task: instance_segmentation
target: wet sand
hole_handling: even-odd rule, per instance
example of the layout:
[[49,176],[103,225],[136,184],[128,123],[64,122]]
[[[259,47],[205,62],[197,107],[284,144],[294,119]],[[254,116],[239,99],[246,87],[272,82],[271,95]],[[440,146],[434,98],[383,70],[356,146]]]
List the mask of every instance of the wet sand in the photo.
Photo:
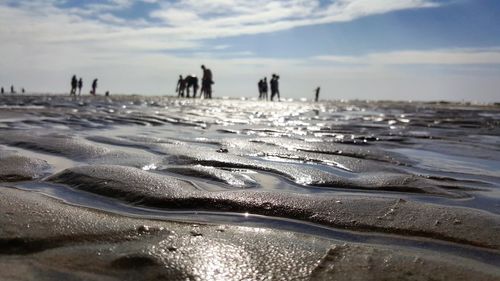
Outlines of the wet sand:
[[272,103],[236,100],[184,100],[173,98],[131,96],[84,98],[40,96],[0,96],[0,207],[2,228],[0,234],[0,278],[7,280],[262,280],[498,280],[500,259],[500,111],[499,106],[445,103],[336,101],[319,103],[299,102]]

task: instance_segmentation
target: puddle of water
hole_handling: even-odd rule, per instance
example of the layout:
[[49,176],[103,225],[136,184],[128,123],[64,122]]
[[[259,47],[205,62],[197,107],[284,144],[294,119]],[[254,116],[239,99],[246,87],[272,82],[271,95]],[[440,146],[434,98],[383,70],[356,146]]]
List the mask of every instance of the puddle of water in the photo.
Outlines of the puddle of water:
[[465,157],[439,153],[425,150],[406,148],[398,148],[390,150],[408,156],[411,160],[416,160],[420,163],[416,166],[427,169],[442,171],[474,174],[490,176],[500,176],[500,161],[481,159],[470,157]]

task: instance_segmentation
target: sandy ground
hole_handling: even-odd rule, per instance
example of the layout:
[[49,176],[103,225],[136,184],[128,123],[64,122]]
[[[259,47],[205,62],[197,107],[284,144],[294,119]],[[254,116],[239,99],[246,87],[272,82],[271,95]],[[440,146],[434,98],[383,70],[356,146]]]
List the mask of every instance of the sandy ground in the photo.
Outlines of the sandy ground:
[[378,102],[282,103],[278,104],[236,101],[195,101],[156,97],[71,98],[59,96],[0,97],[0,252],[0,280],[496,280],[500,279],[499,160],[500,110],[496,106],[445,104]]

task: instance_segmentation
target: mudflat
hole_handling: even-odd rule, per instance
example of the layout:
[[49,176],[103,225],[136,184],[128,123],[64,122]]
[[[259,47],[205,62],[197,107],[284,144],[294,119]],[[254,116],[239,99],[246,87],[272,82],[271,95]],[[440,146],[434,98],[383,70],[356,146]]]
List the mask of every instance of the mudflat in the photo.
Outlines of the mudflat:
[[498,280],[500,276],[500,108],[496,106],[452,103],[337,101],[315,103],[296,101],[274,103],[248,100],[187,100],[165,97],[122,96],[73,98],[54,95],[0,95],[0,240],[0,276],[2,280],[338,280]]

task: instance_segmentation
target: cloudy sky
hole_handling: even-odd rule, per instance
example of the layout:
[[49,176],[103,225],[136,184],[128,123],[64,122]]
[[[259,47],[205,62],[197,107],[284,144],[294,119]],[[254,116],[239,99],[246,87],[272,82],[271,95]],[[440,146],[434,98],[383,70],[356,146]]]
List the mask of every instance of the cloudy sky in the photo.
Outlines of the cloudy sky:
[[312,97],[315,86],[322,86],[322,98],[339,99],[455,100],[500,101],[500,1],[494,0],[173,0],[0,0],[0,85],[24,87],[29,91],[62,93],[69,91],[69,80],[74,73],[84,78],[86,93],[92,78],[99,78],[101,91],[109,90],[113,93],[134,93],[156,95],[173,95],[178,74],[201,74],[200,64],[205,64],[214,72],[214,96],[257,96],[257,80],[273,73],[280,73],[282,95],[290,98]]

